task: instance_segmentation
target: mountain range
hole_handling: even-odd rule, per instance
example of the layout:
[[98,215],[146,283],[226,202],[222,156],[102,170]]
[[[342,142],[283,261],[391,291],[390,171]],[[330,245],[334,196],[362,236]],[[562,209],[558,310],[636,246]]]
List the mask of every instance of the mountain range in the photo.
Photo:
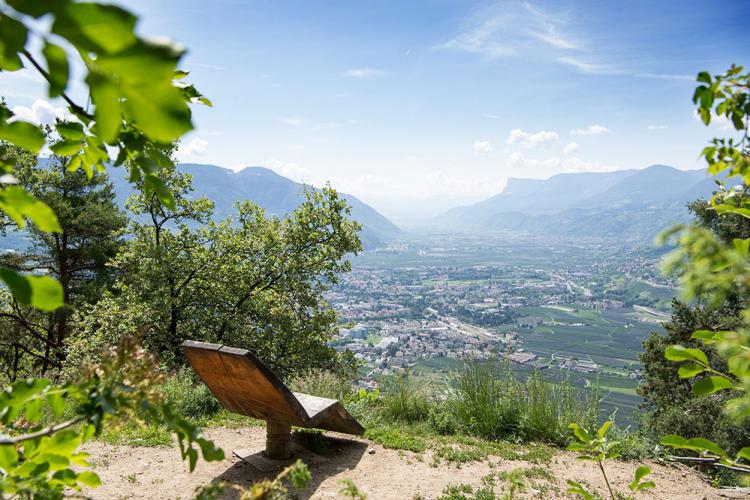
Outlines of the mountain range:
[[[232,170],[212,165],[183,163],[178,166],[179,171],[191,174],[193,178],[194,196],[205,196],[215,203],[214,217],[218,220],[235,213],[234,206],[236,201],[251,200],[264,208],[267,214],[281,216],[291,213],[302,202],[304,186],[278,174],[270,169],[262,167],[248,167],[236,172]],[[362,224],[361,239],[365,248],[374,248],[399,235],[401,231],[397,226],[370,206],[351,195],[340,193],[352,207],[352,217]],[[124,170],[111,168],[109,172],[115,188],[117,203],[122,207],[134,190],[126,179]]]
[[705,170],[680,170],[666,165],[653,165],[644,169],[596,173],[572,173],[555,175],[546,180],[510,178],[501,193],[475,204],[454,208],[433,219],[433,226],[455,230],[508,230],[569,236],[613,236],[649,238],[673,224],[690,220],[686,204],[696,199],[709,197],[716,186],[713,180],[706,176]]

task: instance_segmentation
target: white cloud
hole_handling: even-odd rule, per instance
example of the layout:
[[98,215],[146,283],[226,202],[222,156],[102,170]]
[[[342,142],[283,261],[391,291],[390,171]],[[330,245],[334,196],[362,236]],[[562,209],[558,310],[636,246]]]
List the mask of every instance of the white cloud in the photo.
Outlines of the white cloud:
[[606,127],[598,124],[594,124],[584,128],[575,129],[571,129],[569,133],[573,136],[598,135],[605,134],[611,131]]
[[580,145],[575,142],[571,142],[567,144],[563,150],[563,154],[566,155],[573,155],[579,152],[580,150]]
[[49,125],[54,123],[57,119],[70,119],[64,107],[56,107],[47,101],[42,99],[37,99],[30,107],[17,105],[12,108],[14,115],[14,121],[27,121],[38,125],[41,124]]
[[598,161],[592,161],[581,159],[576,157],[566,158],[551,157],[543,159],[532,158],[526,157],[522,152],[515,152],[508,156],[507,165],[515,169],[534,169],[536,175],[542,174],[551,175],[560,173],[581,172],[606,171],[611,171],[619,169],[616,165],[608,164]]
[[275,171],[282,176],[287,177],[295,181],[303,183],[311,183],[311,172],[307,169],[293,162],[284,162],[275,158],[269,158],[265,164],[267,167]]
[[289,117],[284,117],[280,119],[283,123],[293,126],[297,126],[301,125],[305,122],[304,118],[297,116],[287,116]]
[[542,130],[535,133],[526,132],[521,129],[512,129],[506,142],[508,144],[520,144],[525,147],[530,148],[552,141],[556,141],[559,139],[559,135],[555,132]]
[[348,70],[344,72],[344,75],[348,77],[364,79],[372,78],[384,75],[386,72],[382,70],[374,68],[366,67],[360,68],[353,68]]
[[659,130],[663,130],[668,128],[668,126],[666,125],[648,125],[647,128],[647,130],[652,131]]
[[187,143],[181,144],[178,150],[178,157],[182,159],[193,156],[202,156],[207,155],[208,141],[198,137],[194,137]]
[[477,140],[473,145],[473,149],[475,153],[479,153],[486,154],[492,152],[492,148],[491,144],[487,141],[481,140]]

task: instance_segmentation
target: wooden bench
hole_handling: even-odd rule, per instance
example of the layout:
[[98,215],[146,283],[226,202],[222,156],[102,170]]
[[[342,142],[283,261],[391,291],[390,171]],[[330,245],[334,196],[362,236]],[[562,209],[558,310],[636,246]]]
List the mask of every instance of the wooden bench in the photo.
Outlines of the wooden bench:
[[277,460],[290,458],[291,454],[291,426],[322,429],[349,434],[361,435],[365,430],[338,401],[291,391],[273,372],[250,351],[221,345],[187,340],[182,344],[182,348],[194,370],[224,407],[232,412],[266,421],[267,425],[265,456]]

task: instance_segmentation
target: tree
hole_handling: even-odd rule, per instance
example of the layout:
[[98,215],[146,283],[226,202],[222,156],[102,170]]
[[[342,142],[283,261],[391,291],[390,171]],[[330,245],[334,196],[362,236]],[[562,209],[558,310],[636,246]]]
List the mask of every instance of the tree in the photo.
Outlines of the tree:
[[[0,315],[5,331],[11,333],[4,341],[14,352],[10,365],[10,380],[14,380],[18,377],[19,355],[30,356],[42,375],[51,367],[60,368],[63,356],[62,347],[68,333],[68,318],[77,305],[96,301],[105,285],[112,282],[112,270],[106,266],[107,261],[117,254],[127,219],[114,202],[114,192],[104,173],[94,173],[90,178],[81,170],[70,172],[67,168],[67,159],[60,157],[39,160],[17,148],[6,145],[0,147],[1,155],[17,157],[15,173],[20,185],[55,211],[61,228],[61,232],[47,233],[31,225],[24,232],[29,238],[29,247],[0,257],[0,262],[13,270],[40,272],[56,278],[61,283],[65,305],[52,313],[44,313],[22,304],[9,293],[2,293],[3,302]],[[26,368],[22,373],[27,375],[35,372]]]
[[300,206],[285,218],[267,217],[262,208],[247,200],[237,205],[237,216],[218,222],[210,221],[214,204],[203,198],[191,199],[192,181],[189,175],[168,167],[158,175],[173,194],[174,208],[169,208],[155,195],[136,194],[127,203],[136,220],[131,229],[133,236],[112,263],[119,276],[114,293],[103,302],[85,310],[78,318],[81,335],[71,341],[70,350],[76,358],[83,358],[98,344],[90,342],[92,335],[102,343],[119,341],[121,324],[138,324],[144,331],[144,342],[169,366],[183,361],[180,345],[185,339],[196,339],[252,349],[283,378],[314,369],[343,370],[353,367],[351,354],[340,354],[327,344],[335,337],[338,322],[336,315],[322,295],[351,266],[345,255],[362,250],[357,232],[361,226],[349,219],[350,208],[331,187],[307,191]]
[[[740,137],[716,138],[702,152],[710,174],[742,181],[739,186],[726,186],[720,181],[718,191],[709,202],[716,216],[711,227],[715,232],[700,226],[677,227],[666,233],[662,238],[677,237],[677,247],[666,262],[666,270],[677,275],[688,299],[700,299],[715,310],[720,310],[724,303],[738,301],[737,324],[721,325],[714,329],[700,329],[692,333],[689,340],[701,343],[704,349],[687,346],[682,343],[668,346],[664,351],[665,360],[680,363],[677,376],[690,382],[693,395],[700,396],[722,395],[725,399],[724,412],[738,424],[745,423],[750,415],[750,309],[747,291],[750,287],[750,239],[742,235],[731,238],[735,231],[744,232],[744,224],[737,224],[740,217],[750,219],[750,199],[744,196],[750,177],[750,75],[741,67],[733,66],[723,74],[712,76],[706,72],[700,73],[693,99],[703,122],[708,126],[715,115],[725,117],[734,127]],[[702,437],[686,438],[681,435],[671,434],[662,439],[662,444],[678,449],[691,450],[712,458],[721,464],[750,472],[750,446],[728,451],[714,442]],[[715,350],[720,359],[718,363],[706,354],[705,347]]]

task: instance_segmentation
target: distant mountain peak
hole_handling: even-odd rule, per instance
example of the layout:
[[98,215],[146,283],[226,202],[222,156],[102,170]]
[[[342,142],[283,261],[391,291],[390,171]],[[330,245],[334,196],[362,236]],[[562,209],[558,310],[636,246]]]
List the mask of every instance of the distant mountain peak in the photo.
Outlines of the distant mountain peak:
[[[178,169],[189,173],[193,176],[194,196],[205,196],[215,203],[215,219],[222,219],[235,212],[234,205],[237,201],[250,200],[263,207],[269,215],[285,216],[293,211],[302,200],[304,186],[266,167],[258,166],[247,166],[238,171],[214,165],[191,163],[179,163]],[[360,238],[367,249],[376,247],[397,236],[402,232],[397,226],[370,206],[353,196],[345,193],[338,193],[352,206],[352,217],[363,225]],[[125,180],[124,172],[113,173],[112,179],[116,190],[118,202],[122,205],[132,192],[132,186]]]
[[654,164],[645,168],[602,172],[564,173],[552,176],[545,180],[537,179],[510,178],[502,192],[472,205],[452,209],[434,220],[434,225],[447,229],[501,230],[508,229],[533,232],[542,234],[597,235],[629,234],[651,238],[654,234],[675,222],[685,222],[689,217],[685,204],[698,198],[710,196],[715,185],[707,179],[704,170],[681,170],[668,165]]

